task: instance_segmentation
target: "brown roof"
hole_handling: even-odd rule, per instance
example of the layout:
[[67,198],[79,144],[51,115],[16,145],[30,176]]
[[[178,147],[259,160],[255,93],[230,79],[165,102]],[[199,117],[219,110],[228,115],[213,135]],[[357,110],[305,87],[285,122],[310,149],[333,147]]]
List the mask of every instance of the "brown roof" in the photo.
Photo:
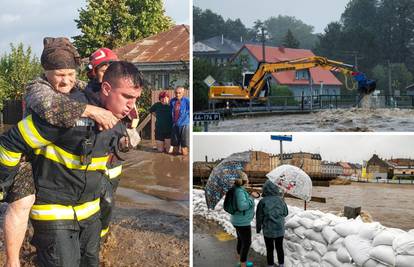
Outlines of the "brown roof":
[[392,159],[387,161],[398,166],[414,166],[414,160],[410,159],[399,158],[395,159]]
[[120,59],[136,63],[148,63],[189,61],[189,25],[176,25],[169,30],[146,38],[141,40],[116,49],[114,51]]

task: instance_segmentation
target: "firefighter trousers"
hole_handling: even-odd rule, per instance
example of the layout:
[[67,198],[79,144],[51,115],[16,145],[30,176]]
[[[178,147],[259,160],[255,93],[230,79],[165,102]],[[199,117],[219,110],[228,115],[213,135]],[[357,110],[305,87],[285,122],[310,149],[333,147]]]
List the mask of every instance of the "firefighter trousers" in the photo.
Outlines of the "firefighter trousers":
[[98,213],[90,218],[80,221],[70,221],[72,222],[58,221],[47,222],[31,220],[34,228],[34,234],[31,243],[36,247],[38,265],[42,267],[70,267],[89,266],[87,267],[99,266],[99,257],[100,241],[101,223]]

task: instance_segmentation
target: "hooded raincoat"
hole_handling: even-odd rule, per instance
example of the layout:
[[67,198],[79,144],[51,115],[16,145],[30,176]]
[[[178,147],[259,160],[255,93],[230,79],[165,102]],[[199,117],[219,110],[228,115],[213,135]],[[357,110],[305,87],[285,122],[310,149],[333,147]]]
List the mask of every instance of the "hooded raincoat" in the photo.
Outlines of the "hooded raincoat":
[[235,226],[250,226],[251,221],[253,220],[254,214],[254,203],[253,199],[249,196],[249,194],[244,187],[240,186],[235,186],[235,193],[237,205],[237,209],[238,209],[235,213],[231,215],[231,223]]
[[288,209],[286,204],[282,198],[282,194],[279,188],[272,182],[268,180],[263,186],[263,197],[260,201],[257,207],[256,214],[256,229],[258,234],[263,228],[263,236],[270,238],[275,238],[279,237],[284,236],[285,230],[285,218],[288,214]]

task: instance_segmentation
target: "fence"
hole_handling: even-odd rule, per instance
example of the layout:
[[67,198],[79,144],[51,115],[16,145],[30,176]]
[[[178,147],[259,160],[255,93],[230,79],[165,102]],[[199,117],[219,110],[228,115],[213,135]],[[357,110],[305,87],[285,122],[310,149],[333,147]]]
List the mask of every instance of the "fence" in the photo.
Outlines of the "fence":
[[[268,96],[265,102],[253,101],[244,102],[238,101],[230,101],[221,107],[219,106],[217,111],[236,113],[245,112],[272,112],[307,111],[329,109],[348,108],[360,106],[362,102],[360,95],[324,95],[306,96]],[[368,101],[367,106],[375,108],[414,108],[414,96],[370,95],[362,101]],[[216,111],[216,104],[224,101],[211,100],[209,104],[209,107]]]

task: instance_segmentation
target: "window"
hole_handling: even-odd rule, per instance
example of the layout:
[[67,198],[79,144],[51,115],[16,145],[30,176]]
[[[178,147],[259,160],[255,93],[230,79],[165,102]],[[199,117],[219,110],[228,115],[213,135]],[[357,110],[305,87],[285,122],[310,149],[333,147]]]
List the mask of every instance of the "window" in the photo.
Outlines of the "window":
[[295,75],[295,79],[298,80],[309,80],[309,74],[307,70],[298,70],[300,71],[296,71]]
[[169,84],[169,74],[167,73],[163,74],[158,74],[156,84],[156,88],[159,89],[166,89],[170,87]]

